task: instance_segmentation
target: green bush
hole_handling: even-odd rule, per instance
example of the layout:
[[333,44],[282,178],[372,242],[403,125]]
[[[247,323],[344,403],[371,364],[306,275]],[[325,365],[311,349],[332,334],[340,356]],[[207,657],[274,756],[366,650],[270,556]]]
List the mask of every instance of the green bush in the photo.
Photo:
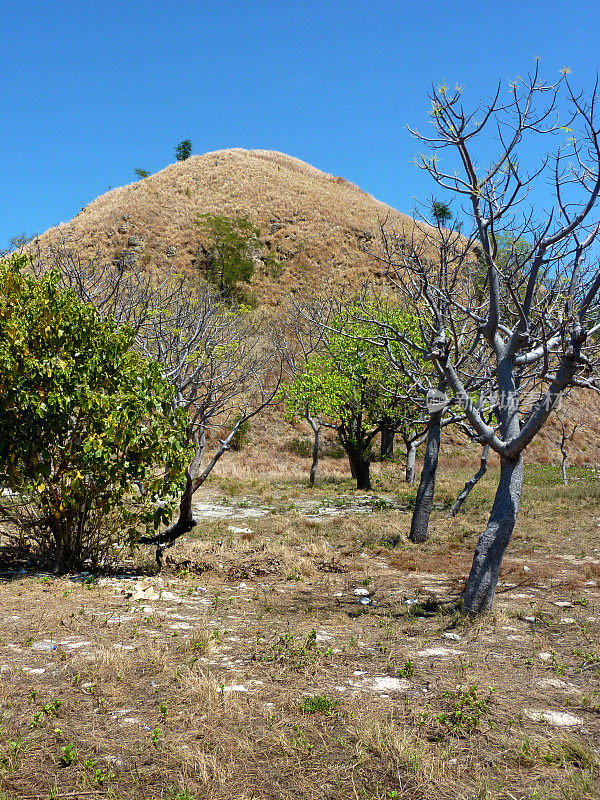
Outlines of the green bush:
[[109,319],[102,319],[96,309],[79,301],[73,292],[59,289],[60,273],[51,270],[38,279],[27,273],[28,261],[25,256],[13,256],[0,262],[0,486],[6,490],[0,500],[0,517],[9,536],[50,560],[56,572],[97,564],[115,544],[134,543],[141,532],[148,532],[169,519],[170,505],[180,490],[188,453],[184,446],[185,412],[171,413],[172,389],[161,373],[159,366],[132,351],[133,332]]
[[250,436],[251,424],[249,420],[245,420],[238,427],[230,443],[230,449],[236,452],[241,451],[250,440]]
[[261,248],[259,237],[260,233],[247,216],[239,216],[232,218],[222,215],[198,214],[197,224],[203,228],[208,248],[208,254],[206,271],[208,280],[218,288],[221,297],[229,299],[234,297],[240,301],[247,299],[237,286],[239,282],[250,283],[254,270],[254,254],[259,252]]

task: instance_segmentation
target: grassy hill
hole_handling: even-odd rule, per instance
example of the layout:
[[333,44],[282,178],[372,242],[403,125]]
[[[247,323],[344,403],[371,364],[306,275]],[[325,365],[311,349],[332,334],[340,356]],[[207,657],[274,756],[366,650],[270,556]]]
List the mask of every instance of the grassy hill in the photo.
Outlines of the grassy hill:
[[377,268],[369,263],[364,251],[376,239],[379,220],[386,220],[397,226],[412,227],[411,220],[342,178],[326,174],[295,158],[274,151],[231,149],[195,156],[169,166],[152,176],[110,191],[90,203],[71,221],[48,230],[39,240],[42,251],[52,242],[63,241],[70,247],[90,256],[99,250],[109,260],[132,258],[142,267],[162,271],[172,266],[185,272],[198,269],[199,254],[203,241],[202,231],[196,224],[197,214],[247,215],[260,230],[264,248],[262,261],[258,260],[252,287],[259,301],[276,305],[290,289],[298,290],[320,286],[325,273],[329,281],[360,285],[366,277],[378,279]]

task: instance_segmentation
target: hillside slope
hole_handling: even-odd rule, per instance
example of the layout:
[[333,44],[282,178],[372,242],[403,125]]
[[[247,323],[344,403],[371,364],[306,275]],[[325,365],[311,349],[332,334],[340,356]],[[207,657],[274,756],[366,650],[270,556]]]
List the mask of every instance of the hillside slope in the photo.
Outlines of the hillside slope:
[[[260,303],[276,305],[292,290],[321,289],[325,284],[346,283],[357,288],[366,279],[387,282],[365,252],[376,246],[379,221],[385,221],[410,233],[414,222],[342,178],[329,175],[293,157],[272,151],[233,149],[203,154],[169,166],[156,174],[100,196],[83,209],[72,221],[51,229],[37,239],[41,251],[60,242],[89,259],[98,252],[109,261],[129,261],[139,268],[162,272],[170,268],[189,273],[202,267],[203,232],[195,223],[198,213],[248,215],[259,228],[269,261],[257,261],[252,290]],[[600,462],[600,438],[598,434],[599,402],[598,394],[581,395],[565,401],[565,410],[573,422],[583,417],[587,423],[568,444],[570,459],[575,465]],[[558,423],[553,417],[540,437],[528,449],[528,459],[556,464],[560,439]],[[286,437],[293,433],[277,412],[270,423],[262,422],[269,430],[269,460],[285,464]],[[464,444],[461,436],[452,433],[442,452],[454,459]],[[468,460],[477,458],[477,447],[468,447]]]
[[198,213],[246,215],[260,228],[265,251],[272,255],[267,263],[258,261],[252,288],[260,301],[275,304],[291,289],[313,288],[322,285],[324,273],[331,282],[347,282],[357,286],[367,277],[377,279],[377,271],[363,252],[376,237],[379,220],[386,219],[397,227],[412,228],[412,221],[342,178],[326,174],[295,158],[274,151],[230,149],[193,157],[169,166],[156,174],[102,195],[88,205],[71,221],[51,229],[38,239],[42,250],[51,242],[63,241],[70,247],[90,256],[99,249],[108,260],[128,260],[144,268],[162,271],[172,266],[181,271],[193,271],[201,262],[203,234],[195,223]]

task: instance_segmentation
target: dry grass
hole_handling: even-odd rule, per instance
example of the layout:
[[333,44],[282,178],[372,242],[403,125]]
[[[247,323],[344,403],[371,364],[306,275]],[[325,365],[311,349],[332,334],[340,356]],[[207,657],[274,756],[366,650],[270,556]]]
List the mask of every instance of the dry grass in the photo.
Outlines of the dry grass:
[[[246,480],[225,475],[213,482],[210,500],[271,506],[273,512],[259,519],[232,521],[252,531],[232,532],[230,520],[202,520],[190,537],[170,550],[170,567],[160,576],[153,575],[151,557],[129,567],[131,577],[86,582],[79,576],[7,575],[0,585],[4,621],[0,651],[0,799],[62,797],[208,799],[309,798],[548,800],[585,800],[597,796],[599,785],[600,677],[597,521],[600,514],[600,488],[589,472],[564,489],[555,470],[530,469],[521,518],[502,573],[495,614],[471,624],[455,611],[471,559],[473,544],[489,507],[497,472],[490,469],[461,516],[449,521],[443,507],[466,479],[468,470],[442,471],[429,543],[418,547],[407,542],[410,491],[399,482],[393,464],[378,467],[379,493],[397,507],[312,520],[305,517],[306,502],[338,507],[360,498],[347,480],[330,479],[311,492],[304,478]],[[130,589],[137,579],[135,569],[148,572],[143,585],[153,587],[161,597],[133,602]],[[573,728],[539,721],[539,712],[568,713],[581,721]],[[371,606],[358,605],[353,589],[366,586],[374,594]],[[404,538],[394,551],[381,544],[391,532]]]
[[[86,206],[73,220],[51,229],[38,239],[42,250],[51,242],[63,241],[81,253],[91,255],[99,249],[110,261],[126,250],[129,236],[143,237],[145,244],[139,255],[138,267],[163,271],[171,265],[182,271],[193,271],[197,249],[203,242],[202,233],[195,223],[198,213],[236,215],[247,214],[261,230],[265,248],[280,264],[276,271],[266,266],[258,267],[252,289],[261,302],[275,305],[292,289],[311,289],[321,287],[324,272],[332,283],[342,282],[358,287],[366,278],[377,280],[377,268],[368,264],[363,249],[377,233],[379,218],[412,231],[412,221],[343,179],[326,174],[295,158],[272,151],[232,149],[197,156],[169,166],[156,174],[126,186],[111,190]],[[169,257],[166,253],[168,247],[176,247],[177,255]]]

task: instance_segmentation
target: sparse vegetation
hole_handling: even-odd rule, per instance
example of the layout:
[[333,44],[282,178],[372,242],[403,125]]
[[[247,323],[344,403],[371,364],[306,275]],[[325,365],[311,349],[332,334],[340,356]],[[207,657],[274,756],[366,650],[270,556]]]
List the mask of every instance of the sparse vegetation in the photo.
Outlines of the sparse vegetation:
[[[597,547],[600,493],[597,470],[571,466],[567,484],[556,467],[533,463],[507,523],[496,486],[511,477],[525,445],[509,450],[547,409],[507,419],[503,406],[480,403],[482,386],[508,385],[514,400],[530,378],[558,395],[575,374],[585,383],[597,365],[581,351],[586,313],[598,321],[597,278],[580,298],[578,262],[600,228],[592,222],[565,252],[563,245],[594,205],[600,178],[584,192],[593,171],[579,157],[580,139],[567,139],[586,207],[571,225],[572,202],[560,202],[564,172],[554,171],[561,213],[549,219],[558,232],[501,230],[521,189],[509,136],[500,139],[505,158],[480,182],[466,157],[467,180],[455,188],[470,191],[480,249],[464,252],[464,226],[445,202],[432,200],[422,227],[409,223],[391,239],[384,229],[376,282],[396,281],[388,293],[306,300],[305,291],[324,263],[346,264],[350,254],[370,250],[378,220],[357,213],[369,201],[356,187],[277,154],[210,154],[118,191],[78,216],[95,226],[97,207],[109,208],[113,264],[52,249],[34,265],[17,254],[0,263],[0,519],[0,800],[92,796],[98,800],[296,799],[459,800],[590,800],[600,793],[600,654],[600,559]],[[432,377],[440,395],[450,387],[465,407],[460,430],[434,440],[435,462],[449,468],[427,486],[430,539],[408,538],[411,506],[421,504],[421,491],[400,488],[392,435],[402,433],[409,463],[424,440],[422,413]],[[281,172],[286,202],[274,210],[275,180],[247,217],[236,188],[223,202],[221,162],[251,164],[246,185]],[[492,504],[506,538],[475,604],[464,586],[488,542],[481,540],[473,563],[472,546]],[[460,95],[443,86],[433,91],[433,122],[444,143],[468,151],[472,118],[460,125]],[[280,280],[282,292],[298,281],[293,312],[263,313],[239,302],[251,280],[258,296]],[[173,238],[157,246],[135,200],[149,193],[172,219]],[[342,196],[356,206],[352,225],[328,222],[318,251],[311,214]],[[490,460],[460,517],[445,515],[480,455],[482,441],[489,442]],[[547,114],[525,126],[533,97],[553,98],[564,78],[551,87],[532,86],[523,109],[513,103],[517,135],[544,131]],[[159,277],[159,252],[176,267],[206,264],[206,275]],[[597,133],[590,121],[593,109],[570,95],[598,161]],[[332,456],[340,440],[348,456],[362,495]],[[433,158],[423,164],[443,185],[461,180]],[[284,425],[282,364],[289,365],[288,409],[295,439]],[[576,263],[572,281],[554,281],[566,252]],[[323,192],[307,213],[298,198],[313,185]],[[156,536],[153,529],[168,520],[174,493],[179,492],[179,516]],[[297,456],[313,454],[310,487],[300,473]],[[439,424],[430,412],[423,475],[431,468],[429,435]],[[389,459],[376,461],[370,446],[378,433]],[[144,551],[114,545],[157,544],[156,565]],[[515,343],[508,364],[500,354],[502,337]],[[192,142],[177,145],[177,160],[188,160]],[[574,433],[562,425],[563,458]],[[501,127],[511,108],[493,108]],[[497,364],[479,349],[487,340]],[[132,204],[115,213],[116,196]],[[474,339],[462,360],[463,336]],[[585,344],[597,344],[598,323]]]
[[232,218],[221,215],[200,214],[197,219],[198,224],[202,229],[206,238],[206,274],[208,279],[218,290],[222,298],[231,299],[235,296],[239,283],[250,283],[254,270],[254,257],[260,252],[261,246],[259,238],[260,233],[247,216],[239,216]]

